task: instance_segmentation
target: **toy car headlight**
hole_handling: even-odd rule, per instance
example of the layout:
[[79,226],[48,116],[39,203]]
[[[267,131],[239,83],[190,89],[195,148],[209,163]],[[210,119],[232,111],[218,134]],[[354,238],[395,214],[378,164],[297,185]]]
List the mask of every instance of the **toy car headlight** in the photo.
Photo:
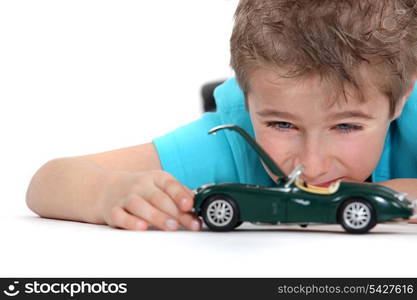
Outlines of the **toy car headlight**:
[[406,193],[398,193],[394,195],[396,196],[395,197],[401,201],[403,201],[408,194]]
[[415,213],[417,210],[417,199],[412,199],[411,198],[410,203],[408,206],[409,208],[413,208]]
[[214,185],[214,183],[207,183],[209,184],[204,184],[199,187],[198,188],[193,190],[193,191],[195,194],[199,192],[203,189],[208,187],[212,185]]

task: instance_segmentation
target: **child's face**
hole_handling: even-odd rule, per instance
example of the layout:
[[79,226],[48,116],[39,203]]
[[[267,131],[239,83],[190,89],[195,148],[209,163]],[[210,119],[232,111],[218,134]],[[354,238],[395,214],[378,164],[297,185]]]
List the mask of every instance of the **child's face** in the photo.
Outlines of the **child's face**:
[[305,168],[301,178],[312,185],[327,186],[333,181],[337,179],[362,182],[372,173],[379,160],[390,121],[388,100],[380,93],[371,87],[364,92],[365,102],[361,103],[353,97],[354,93],[346,93],[347,103],[342,99],[329,108],[329,96],[332,92],[317,78],[312,78],[301,80],[290,78],[285,79],[279,78],[271,71],[260,69],[251,74],[250,90],[247,96],[250,116],[253,124],[257,142],[261,145],[287,175],[297,164],[303,164]]

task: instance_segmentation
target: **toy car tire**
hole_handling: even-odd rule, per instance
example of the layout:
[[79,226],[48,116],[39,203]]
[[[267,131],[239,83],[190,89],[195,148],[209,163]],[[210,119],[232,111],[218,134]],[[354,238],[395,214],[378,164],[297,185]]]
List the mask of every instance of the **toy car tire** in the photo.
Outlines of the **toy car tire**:
[[243,224],[243,222],[242,221],[238,221],[234,228],[236,228]]
[[216,195],[207,199],[203,205],[202,210],[202,216],[205,223],[209,229],[216,231],[231,231],[239,225],[239,210],[237,205],[234,200],[229,197],[222,195]]
[[366,200],[358,198],[353,198],[345,201],[340,208],[338,218],[339,222],[346,231],[350,233],[366,233],[376,225],[376,216],[375,211],[372,205]]

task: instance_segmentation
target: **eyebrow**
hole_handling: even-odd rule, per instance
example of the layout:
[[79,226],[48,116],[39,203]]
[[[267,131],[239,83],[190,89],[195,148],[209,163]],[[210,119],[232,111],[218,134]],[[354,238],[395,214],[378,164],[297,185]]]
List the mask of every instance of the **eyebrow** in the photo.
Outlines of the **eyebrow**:
[[277,111],[278,110],[264,109],[266,110],[259,111],[257,114],[262,117],[271,117],[282,118],[298,120],[299,118],[291,113],[287,112]]
[[354,118],[358,119],[371,120],[375,119],[374,117],[365,113],[361,111],[355,110],[351,110],[353,111],[347,111],[336,113],[332,115],[327,118],[330,122],[331,121],[342,119]]
[[[376,119],[374,117],[367,114],[361,111],[356,110],[352,110],[350,111],[338,112],[327,117],[327,121],[332,121],[341,119],[354,118],[368,120]],[[262,117],[270,117],[283,118],[288,119],[299,120],[299,118],[295,115],[291,113],[268,109],[266,109],[256,113]]]

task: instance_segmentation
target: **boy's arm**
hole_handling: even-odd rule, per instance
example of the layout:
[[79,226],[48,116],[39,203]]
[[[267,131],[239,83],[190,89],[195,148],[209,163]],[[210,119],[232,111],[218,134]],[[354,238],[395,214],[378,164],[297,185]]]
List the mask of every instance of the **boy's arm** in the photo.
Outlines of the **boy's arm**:
[[[399,179],[395,179],[379,182],[376,183],[379,184],[400,192],[408,193],[407,198],[410,199],[417,199],[417,179],[413,178],[397,178]],[[412,224],[413,223],[417,223],[417,219],[411,219]],[[414,214],[417,214],[417,207],[415,207],[414,210]]]
[[[140,229],[140,220],[144,220],[163,229],[172,229],[176,226],[166,226],[166,221],[174,217],[183,225],[189,228],[193,219],[190,214],[183,212],[191,210],[193,193],[178,182],[170,175],[162,171],[157,152],[152,143],[142,145],[89,155],[55,159],[48,162],[35,173],[28,188],[26,199],[29,208],[41,216],[45,217],[81,221],[102,224],[107,223],[112,226],[133,229]],[[180,204],[184,198],[189,200],[187,204]]]
[[417,199],[417,179],[413,178],[397,178],[399,179],[395,179],[379,182],[376,183],[379,184],[400,192],[403,192],[408,194],[407,198],[412,199]]
[[118,149],[115,150],[82,156],[85,158],[105,169],[113,171],[122,171],[135,172],[155,170],[162,170],[158,155],[153,143],[147,143],[141,145]]

